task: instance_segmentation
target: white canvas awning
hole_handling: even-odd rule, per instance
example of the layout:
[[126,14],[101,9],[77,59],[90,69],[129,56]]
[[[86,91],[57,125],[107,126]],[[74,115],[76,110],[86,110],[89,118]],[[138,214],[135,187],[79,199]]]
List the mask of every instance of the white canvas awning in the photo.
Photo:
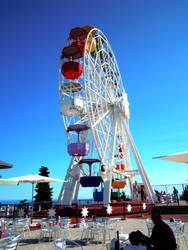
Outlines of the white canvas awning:
[[19,181],[17,180],[4,179],[0,178],[0,185],[18,185],[19,183]]
[[159,159],[173,161],[177,162],[188,163],[188,151],[186,151],[184,152],[176,153],[168,155],[163,156],[153,157],[153,159]]
[[59,182],[64,182],[64,180],[53,178],[48,177],[40,175],[34,174],[29,174],[31,175],[16,177],[10,178],[7,180],[14,181],[18,181],[20,183],[32,183],[32,215],[31,215],[33,218],[33,206],[34,190],[34,184],[37,183],[42,183]]

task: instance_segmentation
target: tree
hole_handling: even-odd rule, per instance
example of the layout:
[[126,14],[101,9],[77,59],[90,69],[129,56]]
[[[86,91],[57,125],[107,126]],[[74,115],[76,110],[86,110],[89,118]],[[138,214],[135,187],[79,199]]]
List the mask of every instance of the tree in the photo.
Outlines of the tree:
[[[53,188],[50,188],[50,184],[48,183],[37,183],[35,189],[36,193],[38,193],[34,196],[35,200],[34,202],[35,204],[35,209],[39,210],[38,209],[39,207],[39,203],[42,203],[41,206],[42,209],[47,209],[51,207],[52,205],[52,200]],[[39,175],[40,175],[44,176],[49,177],[49,172],[47,167],[43,166],[39,169]]]

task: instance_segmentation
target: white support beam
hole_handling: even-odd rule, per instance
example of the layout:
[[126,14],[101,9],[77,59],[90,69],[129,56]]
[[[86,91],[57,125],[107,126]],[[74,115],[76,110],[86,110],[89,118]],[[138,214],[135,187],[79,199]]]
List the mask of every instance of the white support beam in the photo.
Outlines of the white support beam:
[[111,158],[109,159],[109,163],[107,175],[107,179],[104,183],[104,189],[103,200],[103,204],[106,206],[110,203],[111,197],[112,178],[112,170],[114,163],[114,158],[115,144],[116,140],[117,126],[117,114],[116,112],[112,112],[112,127],[113,135],[111,143]]
[[156,198],[154,194],[153,190],[147,175],[146,173],[140,157],[133,139],[125,120],[121,113],[120,114],[121,120],[127,135],[128,140],[130,144],[134,157],[138,168],[143,182],[146,189],[146,191],[149,197],[149,200],[153,203],[155,202]]

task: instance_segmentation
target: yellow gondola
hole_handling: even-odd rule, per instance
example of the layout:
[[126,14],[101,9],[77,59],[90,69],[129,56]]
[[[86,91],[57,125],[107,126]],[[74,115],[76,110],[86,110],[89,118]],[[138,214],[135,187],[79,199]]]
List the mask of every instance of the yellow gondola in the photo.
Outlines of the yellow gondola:
[[112,188],[115,189],[123,189],[126,185],[126,181],[116,180],[115,179],[112,183]]

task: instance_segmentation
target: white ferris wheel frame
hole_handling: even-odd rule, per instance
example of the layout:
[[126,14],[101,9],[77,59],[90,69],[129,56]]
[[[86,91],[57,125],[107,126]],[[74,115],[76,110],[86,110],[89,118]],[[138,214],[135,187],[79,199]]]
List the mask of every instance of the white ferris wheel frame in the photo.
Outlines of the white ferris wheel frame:
[[[112,179],[114,174],[118,174],[121,178],[125,178],[127,176],[130,183],[131,195],[132,193],[132,179],[135,174],[140,174],[144,184],[150,201],[154,202],[155,198],[152,188],[131,135],[128,124],[129,114],[127,95],[124,89],[118,66],[110,44],[103,33],[98,29],[94,28],[88,33],[85,44],[83,59],[78,60],[83,64],[83,72],[79,80],[83,86],[83,90],[75,94],[79,99],[84,101],[83,113],[78,116],[71,117],[64,115],[62,116],[65,129],[65,131],[70,124],[81,124],[85,123],[91,127],[92,137],[88,132],[82,134],[82,140],[93,140],[91,154],[92,156],[98,154],[98,157],[106,167],[106,171],[103,176],[104,180],[104,198],[103,202],[105,205],[109,204],[111,191]],[[64,183],[58,199],[58,203],[61,204],[63,199],[63,204],[68,205],[72,204],[72,198],[76,182],[75,200],[77,199],[79,188],[79,178],[83,175],[87,175],[89,168],[77,167],[79,173],[77,173],[76,178],[74,173],[71,177],[70,173],[73,172],[73,168],[82,157],[73,157],[67,171],[65,180],[68,180],[68,183]],[[121,146],[124,153],[123,159],[126,166],[126,170],[115,170],[115,166],[119,161],[113,157],[118,154],[119,146]],[[65,98],[68,94],[64,92],[62,88],[63,84],[66,80],[63,78],[61,81],[61,71],[62,60],[60,60],[59,69],[59,97],[60,101]],[[131,169],[129,155],[129,147],[131,147],[138,169],[136,171]],[[67,142],[75,141],[75,133],[74,132],[67,134]],[[92,38],[88,52],[86,52],[87,40]],[[92,45],[94,48],[95,57],[92,57],[91,52]],[[98,41],[98,49],[94,42]]]

